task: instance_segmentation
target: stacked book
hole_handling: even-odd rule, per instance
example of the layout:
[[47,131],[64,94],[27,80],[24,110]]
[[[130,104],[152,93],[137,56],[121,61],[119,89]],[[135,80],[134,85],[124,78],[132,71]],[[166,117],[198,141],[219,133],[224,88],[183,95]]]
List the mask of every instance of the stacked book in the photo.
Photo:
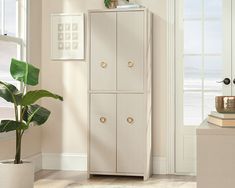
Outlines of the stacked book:
[[235,127],[235,113],[219,113],[215,111],[212,111],[210,115],[208,115],[207,121],[210,123],[214,124],[218,126],[225,127]]
[[138,4],[134,3],[127,3],[129,4],[118,5],[117,8],[119,9],[123,9],[136,8],[142,8],[142,6]]

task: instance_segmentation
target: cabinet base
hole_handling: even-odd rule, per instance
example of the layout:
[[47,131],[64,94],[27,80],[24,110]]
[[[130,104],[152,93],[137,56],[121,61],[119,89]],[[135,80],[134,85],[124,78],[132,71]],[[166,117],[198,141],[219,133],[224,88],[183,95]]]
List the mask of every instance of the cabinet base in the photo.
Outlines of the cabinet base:
[[130,176],[141,177],[145,179],[144,174],[140,174],[130,173],[119,173],[105,172],[90,172],[88,175],[89,179],[91,177],[89,176],[96,175],[100,175],[115,176]]

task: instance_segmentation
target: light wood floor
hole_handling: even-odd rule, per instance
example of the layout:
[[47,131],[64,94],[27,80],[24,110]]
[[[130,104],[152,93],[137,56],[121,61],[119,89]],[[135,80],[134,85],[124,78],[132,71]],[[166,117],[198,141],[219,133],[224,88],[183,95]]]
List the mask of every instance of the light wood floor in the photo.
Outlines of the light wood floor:
[[193,176],[178,176],[168,175],[170,176],[162,175],[155,175],[151,177],[148,181],[143,181],[143,178],[133,177],[128,177],[106,176],[94,176],[90,179],[87,179],[86,173],[71,171],[52,171],[44,170],[37,173],[35,177],[35,183],[34,188],[76,188],[80,187],[84,188],[88,187],[101,188],[133,188],[137,187],[156,188],[196,188],[196,178]]

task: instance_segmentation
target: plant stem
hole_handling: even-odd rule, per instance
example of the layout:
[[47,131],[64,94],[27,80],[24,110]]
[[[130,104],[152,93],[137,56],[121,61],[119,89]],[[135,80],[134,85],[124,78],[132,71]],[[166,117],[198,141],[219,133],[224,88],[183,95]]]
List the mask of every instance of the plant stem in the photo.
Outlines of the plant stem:
[[[22,133],[21,129],[17,129],[19,130],[16,130],[16,151],[14,163],[17,164],[18,164],[22,163],[21,158],[21,144],[22,138],[24,131]],[[20,121],[21,124],[23,121],[23,116],[25,112],[26,108],[23,111],[22,108],[23,108],[21,104],[20,106],[19,113],[20,119],[18,119],[18,109],[16,105],[16,102],[15,105],[16,112],[15,113],[16,117],[16,121]],[[24,95],[26,90],[26,86],[21,82],[21,83],[23,87],[23,95]]]
[[21,145],[22,135],[20,130],[16,130],[16,152],[15,159],[14,163],[17,164],[18,164],[22,163],[21,158]]

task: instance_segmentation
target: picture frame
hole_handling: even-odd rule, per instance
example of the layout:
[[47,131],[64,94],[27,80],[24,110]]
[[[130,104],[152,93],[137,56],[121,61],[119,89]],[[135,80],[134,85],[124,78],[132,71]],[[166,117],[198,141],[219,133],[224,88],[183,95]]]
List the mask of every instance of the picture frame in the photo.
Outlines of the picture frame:
[[51,59],[54,60],[84,60],[85,58],[85,41],[84,20],[84,13],[80,13],[76,14],[52,14],[51,17]]

